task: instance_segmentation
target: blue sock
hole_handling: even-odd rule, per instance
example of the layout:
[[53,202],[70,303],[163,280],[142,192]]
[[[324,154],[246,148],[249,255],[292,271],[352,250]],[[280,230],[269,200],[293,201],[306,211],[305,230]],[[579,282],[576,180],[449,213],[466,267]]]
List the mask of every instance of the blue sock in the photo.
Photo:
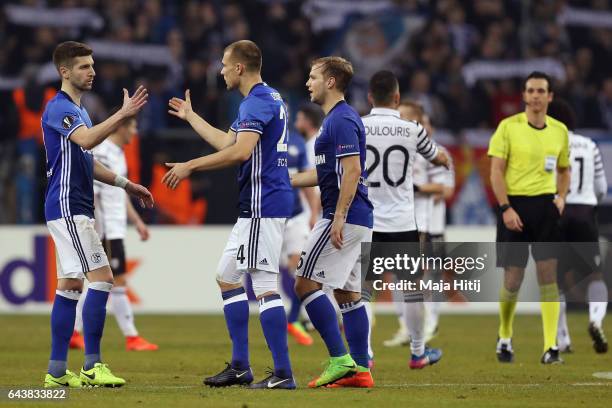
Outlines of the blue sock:
[[103,333],[106,315],[106,306],[112,284],[105,282],[91,282],[89,286],[83,306],[82,316],[83,324],[83,332],[85,344],[85,360],[84,369],[88,370],[94,367],[95,363],[100,362],[101,358],[100,345]]
[[342,338],[339,328],[335,310],[329,299],[322,290],[317,290],[306,295],[302,300],[305,308],[312,323],[321,336],[327,347],[331,357],[339,357],[348,354]]
[[295,278],[292,273],[287,270],[281,271],[283,289],[286,294],[289,298],[291,303],[289,312],[287,318],[288,323],[293,323],[298,320],[301,306],[301,301],[295,292],[294,285],[295,287]]
[[363,303],[359,301],[342,304],[340,306],[343,318],[345,334],[353,360],[360,366],[368,368],[368,339],[369,325],[367,313]]
[[292,371],[289,356],[287,341],[287,320],[283,303],[279,294],[274,294],[263,297],[259,300],[260,320],[265,338],[272,355],[274,363],[274,373],[277,377],[284,378],[292,378]]
[[232,343],[232,368],[239,370],[245,370],[249,368],[248,331],[249,308],[247,295],[244,288],[238,288],[223,292],[222,295],[224,305],[223,309],[227,326]]
[[[51,314],[51,350],[48,373],[57,378],[66,374],[66,364],[70,339],[74,329],[76,311],[76,307],[78,299],[78,292],[66,291],[57,290]],[[64,295],[72,296],[72,298],[65,297]]]

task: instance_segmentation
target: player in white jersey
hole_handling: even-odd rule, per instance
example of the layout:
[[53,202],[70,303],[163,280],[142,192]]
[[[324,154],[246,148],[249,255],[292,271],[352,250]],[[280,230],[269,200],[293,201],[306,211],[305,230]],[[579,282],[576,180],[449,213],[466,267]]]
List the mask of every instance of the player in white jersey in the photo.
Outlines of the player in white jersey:
[[[102,239],[113,273],[115,283],[111,291],[110,299],[116,321],[126,340],[126,351],[153,351],[158,349],[157,345],[149,342],[139,335],[134,323],[133,311],[127,292],[127,271],[124,241],[126,235],[128,218],[135,226],[143,242],[149,239],[149,230],[137,212],[123,189],[94,181],[94,191],[96,230]],[[127,164],[123,148],[133,139],[137,132],[137,121],[134,116],[125,121],[103,142],[93,149],[95,159],[120,176],[127,177]],[[82,306],[86,295],[84,294],[78,301],[75,329],[70,342],[70,348],[84,349],[84,339],[82,335]]]
[[[431,217],[431,213],[433,206],[434,195],[443,193],[443,185],[430,182],[431,174],[437,166],[429,162],[422,155],[416,155],[413,166],[412,178],[414,191],[414,205],[415,217],[421,243],[424,244],[429,240],[429,224]],[[383,342],[386,347],[395,347],[409,344],[410,340],[410,336],[403,315],[403,309],[402,300],[399,296],[398,292],[394,291],[394,304],[399,307],[396,311],[398,317],[399,327],[393,337]],[[405,100],[400,103],[398,107],[399,112],[402,119],[414,121],[425,124],[424,121],[426,118],[422,106],[416,102],[409,100]]]
[[[593,347],[597,353],[607,353],[608,345],[602,326],[606,312],[608,299],[608,290],[604,280],[600,262],[599,237],[596,213],[596,208],[606,195],[607,189],[607,182],[600,151],[596,144],[589,138],[573,133],[575,121],[574,113],[566,101],[556,100],[549,107],[549,116],[561,121],[569,128],[571,175],[571,182],[560,224],[564,240],[568,243],[559,259],[558,280],[560,291],[569,293],[568,288],[583,282],[588,282],[587,297],[589,304],[589,324],[588,331],[593,341]],[[566,295],[561,293],[560,300],[561,304],[557,337],[558,348],[563,352],[571,352],[571,342],[566,317]]]
[[[397,109],[400,99],[399,84],[394,74],[388,71],[379,71],[370,79],[368,99],[373,108],[370,114],[362,118],[366,130],[369,197],[374,207],[373,243],[396,242],[419,242],[415,213],[412,170],[415,161],[419,156],[428,162],[446,165],[448,159],[428,137],[425,128],[417,122],[402,119]],[[402,309],[402,316],[410,338],[412,357],[410,363],[410,368],[422,368],[439,360],[441,356],[441,350],[426,348],[424,340],[424,309],[422,293],[412,293],[405,300],[400,292],[401,301],[397,302]],[[365,290],[361,298],[368,298],[369,293]],[[370,358],[373,353],[370,348]]]

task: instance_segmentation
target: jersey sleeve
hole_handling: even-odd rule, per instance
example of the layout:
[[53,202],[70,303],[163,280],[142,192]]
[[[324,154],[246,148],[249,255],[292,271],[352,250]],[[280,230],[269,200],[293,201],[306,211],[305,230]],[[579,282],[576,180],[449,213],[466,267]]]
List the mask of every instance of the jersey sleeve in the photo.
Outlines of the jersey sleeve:
[[417,150],[423,157],[429,161],[433,160],[437,156],[438,150],[437,145],[429,138],[426,130],[422,125],[417,123],[416,131],[417,133]]
[[491,138],[489,144],[488,155],[494,157],[500,158],[506,160],[508,159],[509,150],[507,133],[505,121],[501,121],[495,132]]
[[335,145],[336,156],[337,158],[354,155],[360,155],[359,140],[359,127],[355,122],[346,117],[343,117],[333,123],[331,127],[332,134]]
[[254,132],[262,135],[265,127],[272,119],[272,107],[264,104],[255,99],[246,99],[240,106],[237,120],[233,124],[234,128],[237,133],[245,131]]
[[570,168],[569,138],[569,134],[566,128],[564,126],[564,132],[563,144],[557,160],[557,168]]
[[607,194],[608,185],[606,176],[600,151],[596,144],[594,146],[593,152],[594,160],[594,189],[598,202],[600,202],[604,199]]
[[57,103],[50,107],[48,114],[48,125],[58,132],[60,134],[67,138],[78,128],[85,125],[85,123],[76,107],[71,103]]

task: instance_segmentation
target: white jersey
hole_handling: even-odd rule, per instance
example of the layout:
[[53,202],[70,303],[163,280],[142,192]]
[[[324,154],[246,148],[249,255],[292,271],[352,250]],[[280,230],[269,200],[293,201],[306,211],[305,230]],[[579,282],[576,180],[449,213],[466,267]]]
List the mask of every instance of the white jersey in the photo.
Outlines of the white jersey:
[[[431,183],[441,184],[448,188],[455,189],[455,171],[450,153],[442,146],[438,144],[438,148],[444,152],[449,159],[449,169],[447,169],[443,166],[437,166],[432,169],[431,176]],[[434,200],[432,204],[431,215],[429,226],[429,233],[433,235],[440,235],[444,234],[446,223],[446,203],[444,199],[441,199],[437,201]]]
[[[121,188],[112,186],[96,181],[94,183],[94,194],[97,200],[96,217],[96,227],[100,236],[106,239],[124,239],[126,234],[127,224],[127,199],[125,190]],[[93,149],[94,158],[119,176],[127,177],[127,165],[123,149],[108,139]]]
[[589,138],[574,133],[570,131],[570,151],[571,177],[570,190],[566,199],[566,204],[574,204],[595,205],[605,197],[607,190],[607,183],[600,151],[596,144]]
[[423,126],[416,122],[403,120],[397,110],[382,108],[373,108],[370,114],[362,118],[365,127],[367,149],[366,166],[368,170],[368,196],[373,205],[374,223],[373,230],[377,232],[396,232],[417,230],[417,222],[415,218],[415,202],[413,186],[413,165],[419,158],[427,163],[436,157],[438,150],[436,144],[429,139]]

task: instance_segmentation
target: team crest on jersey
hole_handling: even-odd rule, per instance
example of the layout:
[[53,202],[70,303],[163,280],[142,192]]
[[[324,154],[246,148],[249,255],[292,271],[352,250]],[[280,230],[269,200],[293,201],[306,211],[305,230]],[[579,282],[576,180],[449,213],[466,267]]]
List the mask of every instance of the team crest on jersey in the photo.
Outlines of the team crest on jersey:
[[72,126],[75,120],[74,117],[70,116],[71,115],[66,115],[63,119],[62,121],[62,125],[64,129],[70,129]]

